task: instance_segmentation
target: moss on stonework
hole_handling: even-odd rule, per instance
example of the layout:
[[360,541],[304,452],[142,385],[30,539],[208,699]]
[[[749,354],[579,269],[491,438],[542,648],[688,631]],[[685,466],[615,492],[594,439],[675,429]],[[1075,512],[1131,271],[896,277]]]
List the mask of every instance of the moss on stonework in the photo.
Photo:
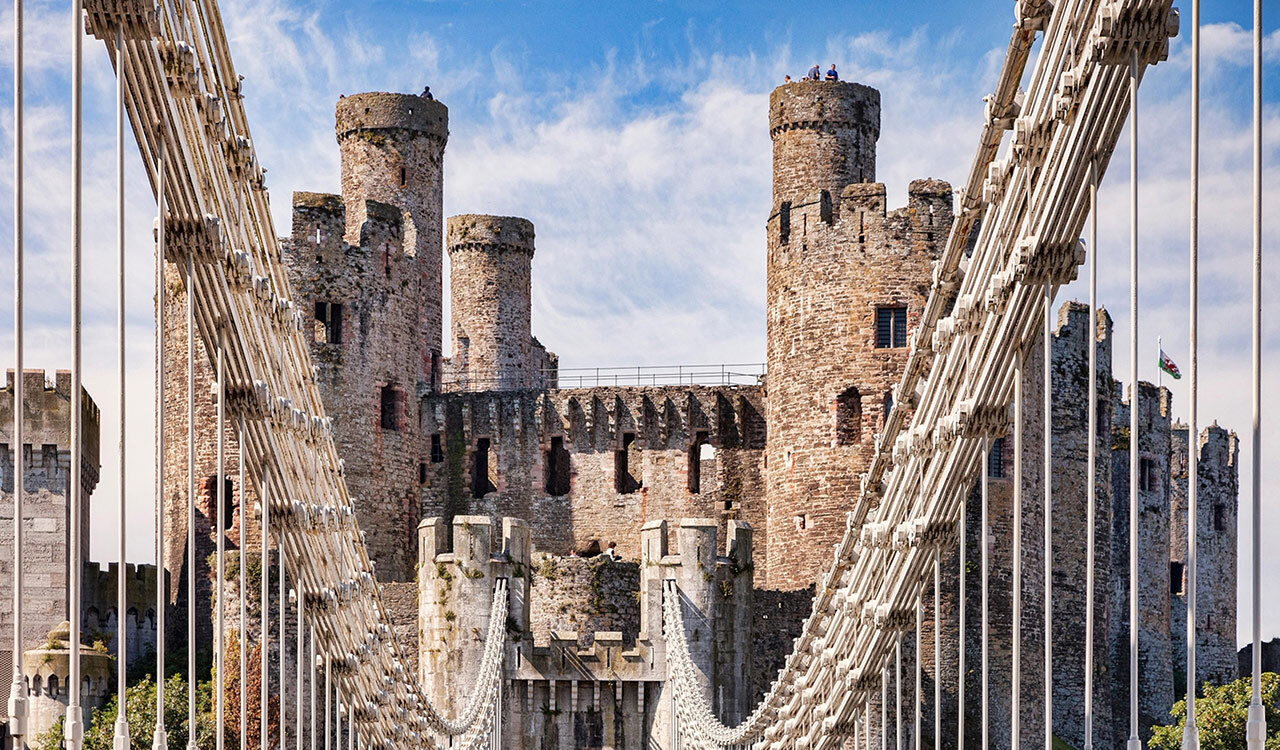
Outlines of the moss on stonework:
[[358,130],[354,135],[358,138],[376,147],[382,147],[386,145],[387,141],[386,136],[375,131],[367,130]]

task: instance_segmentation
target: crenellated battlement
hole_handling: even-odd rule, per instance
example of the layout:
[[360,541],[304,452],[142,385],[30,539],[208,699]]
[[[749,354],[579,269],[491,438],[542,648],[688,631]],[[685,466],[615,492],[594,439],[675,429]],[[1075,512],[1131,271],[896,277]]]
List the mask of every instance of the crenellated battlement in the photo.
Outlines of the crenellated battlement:
[[[438,517],[420,523],[419,601],[423,652],[421,678],[443,703],[469,685],[467,659],[492,626],[505,627],[509,638],[504,676],[513,693],[508,704],[513,711],[551,722],[560,711],[622,711],[641,722],[625,734],[638,737],[668,706],[662,703],[666,680],[665,641],[661,636],[664,581],[676,581],[690,637],[691,656],[709,691],[713,683],[722,687],[712,699],[717,711],[728,717],[745,715],[751,696],[742,666],[749,661],[753,592],[752,527],[731,521],[728,538],[721,548],[715,519],[685,518],[670,530],[665,520],[645,524],[639,562],[613,562],[602,556],[590,559],[555,557],[535,552],[528,544],[528,527],[521,521],[505,517],[499,538],[488,516],[457,516],[450,525]],[[596,582],[587,586],[593,600],[585,605],[602,610],[626,607],[626,601],[639,602],[638,621],[617,621],[623,629],[580,632],[573,623],[580,614],[582,587],[573,570]],[[488,623],[495,579],[508,579],[509,617],[504,624]],[[600,581],[616,569],[639,586],[605,589]],[[530,616],[540,612],[546,636],[538,638]]]
[[921,252],[932,258],[939,254],[947,238],[953,217],[953,197],[949,182],[931,179],[922,179],[911,182],[906,206],[887,211],[886,191],[883,183],[856,183],[846,186],[841,192],[837,211],[828,190],[804,195],[793,201],[782,201],[775,205],[767,224],[771,250],[782,253],[793,244],[805,248],[817,245],[838,247],[848,243],[865,253],[899,255],[908,252]]
[[534,254],[535,235],[533,222],[519,217],[469,214],[450,216],[447,221],[446,246],[450,255],[463,250],[483,250],[491,252],[522,252],[530,255]]
[[763,448],[764,433],[764,390],[762,386],[625,386],[521,391],[433,394],[422,398],[421,430],[424,435],[458,428],[464,438],[521,439],[527,435],[540,444],[547,444],[552,437],[560,437],[580,450],[614,450],[624,434],[632,434],[638,447],[650,449],[684,449],[701,434],[704,441],[714,446]]
[[379,92],[369,92],[347,96],[338,100],[335,108],[336,132],[339,142],[348,137],[378,138],[377,131],[390,130],[401,130],[425,135],[444,143],[448,137],[448,108],[439,101],[410,94]]
[[880,92],[872,87],[852,82],[835,82],[802,80],[775,88],[771,94],[769,106],[769,121],[770,135],[775,137],[782,131],[796,129],[826,130],[831,129],[856,129],[864,131],[874,140],[878,138],[880,130]]
[[[58,370],[51,379],[45,370],[27,369],[23,376],[24,436],[27,452],[27,467],[42,465],[50,471],[59,466],[69,468],[71,424],[71,374],[69,370]],[[82,474],[86,491],[91,493],[97,482],[99,466],[100,409],[82,386],[81,406],[82,452]],[[0,446],[11,454],[13,436],[14,370],[8,369],[5,390],[0,393]]]

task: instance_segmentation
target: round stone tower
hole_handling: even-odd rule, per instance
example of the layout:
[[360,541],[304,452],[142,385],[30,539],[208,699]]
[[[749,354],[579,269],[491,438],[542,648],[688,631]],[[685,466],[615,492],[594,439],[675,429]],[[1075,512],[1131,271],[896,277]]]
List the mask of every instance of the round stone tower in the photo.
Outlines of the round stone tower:
[[773,200],[775,206],[784,201],[795,201],[805,196],[826,191],[837,209],[841,190],[849,184],[875,181],[876,147],[880,125],[880,94],[876,89],[850,82],[801,81],[777,87],[770,96],[769,122],[773,148]]
[[450,261],[450,283],[453,336],[452,374],[456,383],[465,390],[492,390],[530,388],[539,383],[542,375],[535,360],[531,332],[531,262],[534,251],[534,225],[524,218],[468,214],[450,217],[447,223],[447,244]]
[[441,352],[443,283],[442,264],[442,236],[443,156],[448,137],[448,109],[442,102],[410,94],[375,92],[345,96],[336,105],[336,130],[341,156],[341,191],[346,210],[346,241],[358,247],[363,201],[372,199],[401,209],[406,254],[414,255],[422,275],[423,315],[420,334],[423,345],[423,369],[432,385],[439,383],[439,357]]
[[891,391],[905,363],[909,333],[922,308],[937,247],[944,243],[951,219],[950,188],[944,182],[912,182],[909,208],[886,214],[884,185],[874,183],[875,144],[879,129],[879,92],[854,83],[798,82],[775,89],[770,98],[770,130],[773,143],[774,210],[768,222],[767,299],[767,498],[765,548],[767,587],[787,589],[808,587],[829,563],[831,547],[843,534],[846,514],[856,502],[861,477],[871,457],[875,438],[892,403]]

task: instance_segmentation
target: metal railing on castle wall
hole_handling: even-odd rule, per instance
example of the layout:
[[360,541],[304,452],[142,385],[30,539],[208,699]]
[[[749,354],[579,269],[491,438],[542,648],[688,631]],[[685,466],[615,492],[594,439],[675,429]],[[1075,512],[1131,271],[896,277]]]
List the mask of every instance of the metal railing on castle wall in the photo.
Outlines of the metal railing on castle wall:
[[546,369],[531,377],[523,373],[502,373],[477,377],[459,377],[445,380],[440,387],[443,393],[497,389],[509,389],[513,383],[530,382],[534,388],[568,388],[646,386],[678,386],[682,385],[705,386],[751,386],[763,383],[766,367],[764,363],[728,363],[711,365],[682,365],[615,367],[589,367]]

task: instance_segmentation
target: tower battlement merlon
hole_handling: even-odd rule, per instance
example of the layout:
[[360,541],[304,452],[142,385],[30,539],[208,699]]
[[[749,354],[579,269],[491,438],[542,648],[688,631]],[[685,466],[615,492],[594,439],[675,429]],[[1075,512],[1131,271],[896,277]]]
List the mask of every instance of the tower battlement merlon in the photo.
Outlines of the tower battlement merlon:
[[[71,395],[71,374],[69,370],[58,370],[51,379],[44,370],[28,369],[23,374],[25,441],[28,445],[57,445],[61,461],[69,456],[70,449]],[[99,470],[100,409],[82,386],[81,415],[83,450],[82,472],[85,492],[92,492],[97,483]],[[0,392],[0,445],[8,446],[12,451],[15,372],[9,368],[4,390]]]
[[534,225],[529,220],[518,217],[471,214],[451,216],[447,221],[446,246],[451,257],[457,251],[469,249],[483,249],[493,251],[515,251],[533,254],[535,247],[535,236]]
[[878,138],[880,131],[880,92],[872,87],[852,82],[800,81],[779,86],[770,95],[770,135],[776,137],[780,131],[794,129],[827,130],[841,128],[854,128],[864,130],[873,140]]
[[439,140],[442,147],[448,138],[448,108],[440,101],[410,94],[379,92],[369,92],[344,97],[337,102],[335,113],[337,138],[340,142],[345,138],[352,136],[376,137],[376,131],[389,130],[402,130],[425,135]]

